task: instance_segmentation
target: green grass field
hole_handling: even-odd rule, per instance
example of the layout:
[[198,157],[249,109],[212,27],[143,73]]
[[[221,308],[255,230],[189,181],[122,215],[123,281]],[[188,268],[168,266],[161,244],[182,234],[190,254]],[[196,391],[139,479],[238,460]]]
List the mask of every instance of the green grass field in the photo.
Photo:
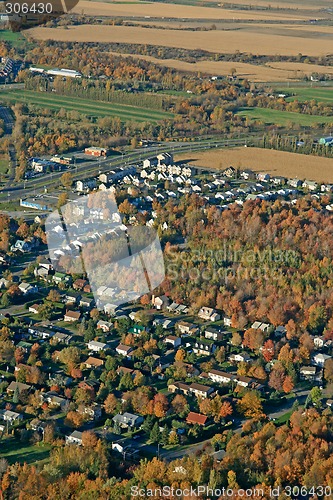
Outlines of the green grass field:
[[0,102],[19,102],[32,104],[44,108],[55,110],[65,109],[67,111],[74,111],[91,116],[99,117],[110,116],[118,117],[123,121],[131,121],[142,122],[146,121],[153,122],[157,122],[163,119],[173,118],[173,114],[167,112],[108,102],[98,101],[92,101],[88,99],[58,95],[46,93],[24,90],[0,91]]
[[260,121],[268,125],[273,124],[284,126],[292,123],[297,124],[303,126],[310,126],[314,124],[318,124],[333,123],[333,117],[322,116],[314,115],[308,115],[271,109],[263,108],[243,108],[237,113],[240,115],[248,118],[253,121],[254,120]]
[[12,44],[17,47],[21,46],[25,43],[27,43],[27,41],[23,35],[19,32],[13,32],[9,30],[0,30],[0,41],[10,42]]
[[8,159],[4,159],[0,158],[0,175],[3,175],[7,173],[9,164],[9,160]]
[[333,87],[321,88],[299,87],[301,88],[293,87],[295,88],[290,88],[276,89],[280,92],[288,95],[295,94],[285,100],[289,101],[289,102],[294,100],[305,101],[314,100],[318,102],[322,102],[333,103]]
[[7,459],[10,464],[17,462],[24,463],[34,463],[38,461],[48,459],[51,447],[46,444],[33,445],[21,443],[16,439],[12,437],[6,437],[1,439],[0,444],[0,457]]

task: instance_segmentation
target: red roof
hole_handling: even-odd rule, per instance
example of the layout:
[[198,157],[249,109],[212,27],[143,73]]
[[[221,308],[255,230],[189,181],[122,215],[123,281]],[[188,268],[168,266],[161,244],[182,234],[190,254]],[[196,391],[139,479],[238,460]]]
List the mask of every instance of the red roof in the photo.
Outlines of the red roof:
[[186,422],[189,423],[203,425],[205,425],[207,421],[208,417],[204,415],[198,413],[192,412],[190,412],[187,417],[187,418]]

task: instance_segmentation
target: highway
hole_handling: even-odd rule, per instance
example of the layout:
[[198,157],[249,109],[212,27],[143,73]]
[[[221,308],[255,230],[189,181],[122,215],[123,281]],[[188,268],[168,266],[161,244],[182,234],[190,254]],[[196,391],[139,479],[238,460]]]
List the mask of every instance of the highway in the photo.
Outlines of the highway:
[[[127,153],[123,153],[121,156],[104,158],[94,162],[90,161],[80,163],[66,171],[70,171],[74,180],[84,179],[89,177],[98,175],[100,173],[139,163],[144,159],[158,154],[164,152],[169,152],[174,154],[181,153],[189,153],[216,148],[244,146],[259,139],[254,136],[248,136],[243,138],[231,139],[200,140],[195,142],[168,142],[155,146],[137,149]],[[37,194],[38,190],[43,191],[44,187],[49,189],[53,185],[58,184],[61,177],[65,171],[60,171],[47,174],[14,184],[8,185],[3,188],[0,193],[0,201],[8,200],[15,201],[21,198],[30,197]]]

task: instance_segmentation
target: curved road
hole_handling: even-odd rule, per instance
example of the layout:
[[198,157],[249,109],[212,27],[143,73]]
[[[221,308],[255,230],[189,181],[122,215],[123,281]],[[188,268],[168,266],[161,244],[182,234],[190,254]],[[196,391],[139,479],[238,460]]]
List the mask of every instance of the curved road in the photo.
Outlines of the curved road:
[[[156,146],[143,149],[141,148],[114,158],[108,157],[92,163],[92,161],[83,162],[68,170],[72,174],[74,181],[92,176],[96,176],[100,172],[104,172],[140,162],[143,159],[165,152],[175,153],[192,152],[216,148],[240,146],[257,141],[258,137],[248,135],[247,137],[235,139],[205,140],[181,143],[175,142],[169,142]],[[0,193],[0,201],[5,199],[16,200],[35,195],[37,189],[42,189],[57,184],[64,171],[60,171],[47,174],[18,183],[16,185],[6,186]]]

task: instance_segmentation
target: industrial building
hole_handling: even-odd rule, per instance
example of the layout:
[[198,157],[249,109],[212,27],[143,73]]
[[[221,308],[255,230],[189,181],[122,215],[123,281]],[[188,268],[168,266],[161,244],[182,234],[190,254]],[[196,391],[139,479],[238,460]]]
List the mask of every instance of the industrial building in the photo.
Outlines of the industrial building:
[[49,204],[42,198],[28,198],[24,200],[20,198],[20,206],[27,208],[45,211],[52,211],[53,207]]
[[81,78],[82,74],[79,72],[74,70],[62,68],[62,69],[55,68],[53,69],[46,70],[42,68],[34,67],[30,67],[29,70],[33,73],[48,74],[46,75],[53,76],[59,76],[73,78]]
[[86,148],[85,147],[84,153],[91,156],[101,157],[102,156],[107,156],[107,149],[93,146],[90,147]]

